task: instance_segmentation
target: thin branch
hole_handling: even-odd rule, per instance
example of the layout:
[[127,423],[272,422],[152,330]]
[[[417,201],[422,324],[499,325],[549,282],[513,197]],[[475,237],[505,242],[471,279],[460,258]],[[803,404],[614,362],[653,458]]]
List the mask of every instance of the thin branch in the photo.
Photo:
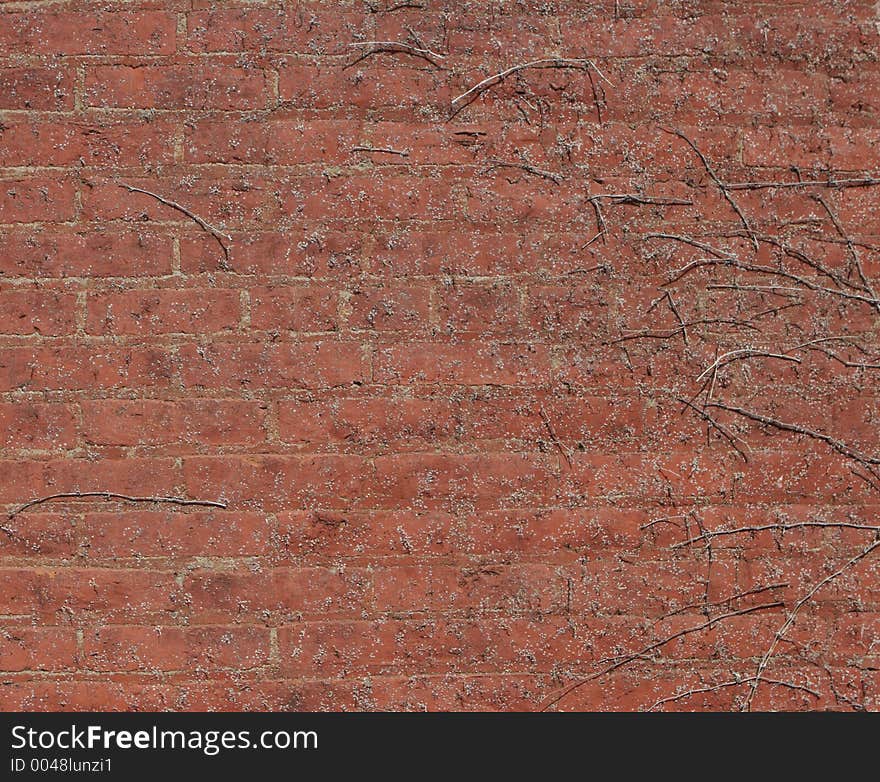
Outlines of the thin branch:
[[875,291],[866,275],[862,266],[857,248],[842,224],[839,218],[826,201],[820,194],[815,194],[814,198],[825,210],[842,239],[846,242],[846,246],[850,254],[851,259],[864,289],[875,301],[875,307],[880,313],[880,302]]
[[835,451],[864,465],[880,465],[880,457],[863,454],[853,449],[842,441],[820,432],[795,424],[788,423],[741,408],[717,402],[710,402],[706,406],[728,411],[762,424],[786,431],[802,435],[826,443]]
[[[604,236],[605,232],[604,230],[600,230],[590,239],[586,243],[580,247],[580,250],[584,250],[595,242],[600,238]],[[596,269],[601,268],[597,266]]]
[[689,400],[682,398],[676,399],[696,413],[708,423],[710,427],[719,432],[730,444],[743,460],[744,462],[748,462],[747,454],[743,450],[737,443],[737,441],[741,442],[749,450],[749,446],[745,441],[730,432],[710,415],[696,406]]
[[401,2],[386,8],[381,8],[370,6],[370,12],[380,14],[387,13],[391,13],[398,10],[409,9],[425,9],[424,5],[420,3],[410,2]]
[[731,255],[728,251],[720,250],[691,237],[673,234],[659,233],[649,233],[644,236],[644,240],[655,239],[673,240],[707,252],[720,259],[730,260],[734,260],[735,256]]
[[464,100],[470,103],[486,90],[502,82],[511,75],[527,69],[572,69],[587,70],[591,68],[604,80],[611,83],[591,60],[583,59],[551,58],[553,59],[544,59],[518,64],[484,79],[463,93],[452,100],[452,107]]
[[737,215],[746,231],[747,231],[751,238],[756,252],[758,251],[758,242],[753,230],[741,209],[729,193],[726,185],[717,175],[706,157],[691,139],[681,131],[677,129],[673,129],[669,130],[660,128],[677,136],[686,142],[700,159],[704,167],[711,178],[719,189],[725,199]]
[[694,201],[686,199],[646,196],[638,194],[624,194],[596,194],[589,197],[592,199],[606,199],[611,201],[615,204],[646,205],[676,206],[677,205],[688,206],[693,205]]
[[129,502],[142,503],[168,503],[183,506],[197,506],[227,508],[227,503],[222,501],[202,500],[195,500],[177,497],[151,496],[133,496],[107,491],[78,492],[57,493],[33,499],[7,514],[10,519],[23,512],[35,506],[58,499],[100,498],[107,500],[117,499]]
[[382,153],[396,155],[404,157],[409,157],[409,152],[405,150],[398,150],[393,148],[387,147],[356,146],[351,148],[350,152]]
[[802,180],[787,182],[769,181],[726,183],[725,187],[729,190],[753,190],[779,188],[797,188],[820,187],[835,189],[866,187],[880,185],[880,179],[869,177],[864,178],[854,178],[837,180],[830,178],[823,180]]
[[429,49],[421,48],[400,42],[388,41],[367,41],[350,43],[349,47],[370,47],[352,62],[344,66],[343,70],[349,68],[370,57],[380,53],[399,54],[404,54],[427,61],[437,68],[444,69],[444,66],[435,61],[439,59],[444,59],[444,55],[435,52]]
[[548,698],[539,705],[538,711],[543,712],[557,703],[573,691],[587,683],[595,680],[628,664],[643,657],[677,639],[690,634],[708,629],[727,619],[766,610],[770,610],[784,606],[782,600],[763,604],[725,613],[709,619],[699,625],[683,629],[659,641],[650,644],[637,652],[623,657],[599,671],[586,677],[580,679],[566,686]]
[[[759,241],[777,248],[787,256],[801,262],[835,282],[840,287],[845,287],[856,290],[863,290],[832,270],[827,268],[819,262],[809,256],[803,251],[793,247],[773,236],[761,235],[755,235]],[[731,234],[735,236],[745,236],[743,232]]]
[[[756,677],[749,677],[722,682],[718,684],[689,690],[658,700],[647,711],[654,711],[662,705],[684,699],[695,695],[713,692],[725,688],[740,686],[754,682]],[[821,698],[820,693],[808,687],[786,681],[773,679],[763,679],[764,683],[783,687],[798,691],[806,692],[816,698]]]
[[[730,604],[738,600],[766,592],[778,589],[786,588],[790,586],[788,582],[780,582],[737,593],[730,595],[726,598],[708,603],[710,607],[726,606],[730,609]],[[706,603],[701,601],[700,603],[692,603],[684,606],[661,617],[661,621],[684,612],[691,609],[705,607]]]
[[800,364],[802,359],[783,354],[768,352],[755,349],[747,348],[730,351],[720,356],[695,379],[699,381],[709,373],[721,368],[733,362],[759,357],[789,361]]
[[880,546],[880,539],[877,539],[866,548],[847,562],[837,570],[820,581],[811,589],[795,604],[778,630],[758,666],[742,711],[749,711],[754,697],[770,660],[779,644],[789,629],[795,622],[799,612],[820,590],[867,557]]
[[874,306],[878,300],[872,297],[847,291],[826,287],[801,276],[776,268],[743,262],[731,257],[732,258],[710,258],[698,259],[690,262],[674,273],[670,279],[663,283],[663,286],[672,285],[697,268],[710,266],[735,268],[744,271],[774,276],[793,281],[812,291],[824,293],[846,299],[865,303]]
[[672,519],[687,519],[685,515],[680,514],[680,515],[665,517],[660,517],[640,526],[639,529],[643,531],[651,528],[659,524],[668,524],[679,528],[683,530],[685,526]]
[[570,468],[572,467],[571,455],[568,449],[564,447],[556,434],[551,422],[542,405],[539,409],[540,415],[551,438],[555,445],[562,455]]
[[187,208],[176,202],[150,191],[123,183],[118,183],[118,186],[125,189],[130,192],[143,194],[151,197],[163,204],[180,212],[191,219],[204,230],[212,235],[220,245],[223,251],[225,260],[229,262],[229,248],[227,244],[232,242],[231,237],[210,224]]
[[880,532],[880,526],[860,524],[853,522],[829,522],[808,521],[804,522],[776,523],[708,531],[671,545],[673,550],[718,537],[773,531],[783,532],[796,529],[811,528],[849,529],[876,532]]
[[492,159],[489,166],[484,173],[488,173],[497,168],[517,169],[551,181],[555,184],[560,184],[563,178],[560,174],[535,167],[529,164],[524,163],[510,162]]
[[602,237],[603,244],[607,242],[606,238],[607,228],[601,206],[601,200],[596,198],[588,198],[587,200],[594,212],[597,226],[597,232],[596,237]]

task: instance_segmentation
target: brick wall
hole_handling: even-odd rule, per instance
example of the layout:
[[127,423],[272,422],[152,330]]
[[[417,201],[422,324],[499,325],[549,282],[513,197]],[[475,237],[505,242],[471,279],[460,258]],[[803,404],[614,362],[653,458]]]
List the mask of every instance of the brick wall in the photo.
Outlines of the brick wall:
[[[0,534],[0,706],[6,709],[586,709],[877,708],[880,595],[874,546],[878,500],[877,300],[871,283],[880,276],[875,147],[880,131],[879,14],[872,1],[603,0],[599,2],[206,2],[182,0],[88,2],[4,2],[0,24],[0,502],[7,513]],[[486,77],[538,60],[542,62],[476,88]]]

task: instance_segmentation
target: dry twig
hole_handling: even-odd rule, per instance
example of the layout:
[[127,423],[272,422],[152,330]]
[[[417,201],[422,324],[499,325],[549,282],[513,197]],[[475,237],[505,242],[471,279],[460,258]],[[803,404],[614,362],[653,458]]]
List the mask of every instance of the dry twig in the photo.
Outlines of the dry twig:
[[610,82],[591,60],[583,59],[555,58],[547,58],[518,64],[486,78],[452,100],[453,109],[460,103],[465,102],[458,110],[471,102],[488,89],[500,83],[513,74],[529,69],[574,69],[583,70],[594,69],[599,76],[610,84]]
[[724,183],[727,190],[735,190],[785,189],[790,188],[800,189],[804,188],[817,187],[837,189],[867,187],[880,185],[880,178],[867,177],[863,178],[853,178],[836,180],[832,178],[821,180],[775,181],[742,182],[734,183]]
[[729,189],[716,173],[706,157],[691,139],[678,129],[674,129],[668,130],[664,129],[685,141],[700,159],[703,165],[710,177],[719,189],[725,199],[737,215],[746,231],[750,235],[756,252],[758,251],[758,243],[755,237],[754,232],[744,214],[738,205],[728,191]]
[[539,409],[540,415],[551,438],[555,445],[562,455],[570,469],[572,466],[571,453],[560,441],[544,408],[542,405]]
[[728,612],[708,619],[699,625],[681,630],[661,640],[648,645],[639,651],[622,657],[615,662],[595,673],[571,683],[546,699],[539,705],[538,710],[542,712],[553,706],[573,691],[584,685],[635,661],[661,648],[671,642],[687,635],[709,629],[721,622],[733,617],[745,615],[764,610],[770,610],[785,606],[781,600]]
[[421,59],[440,69],[445,69],[443,65],[437,62],[438,59],[444,59],[444,55],[440,54],[429,49],[422,48],[404,43],[391,41],[366,41],[349,43],[349,47],[367,47],[367,51],[364,52],[352,62],[345,65],[343,69],[351,68],[367,58],[381,53],[396,54],[404,54]]
[[830,522],[807,521],[803,522],[775,523],[707,531],[700,532],[701,534],[673,544],[672,549],[685,547],[709,539],[719,537],[764,532],[764,531],[783,532],[798,529],[813,528],[836,529],[850,529],[875,532],[880,532],[880,526],[863,524],[852,522]]
[[231,237],[210,224],[187,208],[176,202],[150,191],[123,183],[117,184],[130,192],[143,194],[151,197],[163,204],[180,212],[191,219],[203,229],[212,235],[220,245],[223,251],[225,260],[228,264],[229,258],[229,247],[227,243],[232,243]]
[[[723,682],[718,684],[684,691],[677,694],[660,699],[651,706],[647,711],[654,711],[662,705],[691,697],[695,695],[713,692],[721,689],[740,686],[754,682],[756,677],[746,677]],[[820,693],[811,688],[783,680],[771,679],[763,679],[764,683],[787,688],[808,693],[817,699],[821,697]]]
[[783,639],[788,630],[794,623],[800,610],[824,587],[835,580],[848,570],[870,555],[874,550],[880,547],[880,539],[877,539],[837,570],[820,581],[802,597],[797,601],[776,633],[770,645],[758,664],[755,675],[752,680],[752,684],[743,707],[743,711],[749,711],[754,697],[760,684],[763,680],[763,674],[778,645]]
[[222,508],[226,509],[227,503],[222,501],[198,500],[167,496],[134,496],[108,491],[95,491],[77,492],[62,492],[33,499],[7,514],[10,519],[23,512],[35,506],[57,499],[69,499],[98,498],[108,500],[116,499],[128,502],[143,503],[168,503],[181,506],[198,506]]
[[489,166],[484,173],[488,173],[495,169],[502,168],[520,170],[541,178],[551,181],[555,184],[560,184],[563,178],[560,174],[542,169],[536,167],[526,163],[511,162],[492,159]]
[[880,465],[880,457],[863,454],[850,447],[844,442],[828,435],[799,425],[781,421],[777,419],[750,411],[743,408],[728,405],[718,402],[710,402],[705,406],[724,410],[777,429],[802,435],[826,443],[835,451],[844,456],[860,463],[864,466],[873,466]]
[[402,157],[408,157],[410,153],[406,150],[398,150],[393,148],[387,147],[356,146],[351,148],[352,153],[358,152],[373,153],[381,153],[401,156]]

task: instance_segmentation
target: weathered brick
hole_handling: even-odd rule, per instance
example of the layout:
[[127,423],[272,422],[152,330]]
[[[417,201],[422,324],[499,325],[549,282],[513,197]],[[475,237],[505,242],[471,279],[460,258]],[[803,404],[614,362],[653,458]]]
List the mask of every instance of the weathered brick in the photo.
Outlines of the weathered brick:
[[120,293],[98,294],[89,297],[86,324],[88,333],[103,335],[185,333],[214,333],[232,329],[237,326],[240,318],[239,295],[236,291],[200,290],[139,290]]

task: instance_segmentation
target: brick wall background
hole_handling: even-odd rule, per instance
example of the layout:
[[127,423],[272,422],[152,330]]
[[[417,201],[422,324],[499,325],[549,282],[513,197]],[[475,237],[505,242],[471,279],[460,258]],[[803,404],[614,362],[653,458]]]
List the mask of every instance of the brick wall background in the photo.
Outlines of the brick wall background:
[[[877,708],[880,598],[876,536],[877,362],[878,192],[871,177],[880,127],[879,14],[872,1],[603,0],[599,2],[204,2],[176,0],[86,2],[3,2],[0,23],[0,502],[7,513],[0,534],[0,706],[9,709],[583,709]],[[59,497],[19,510],[28,501],[76,491],[185,498],[225,503],[226,509],[108,497]],[[537,59],[547,61],[454,100],[490,75]],[[715,536],[710,533],[756,525],[770,529]]]

